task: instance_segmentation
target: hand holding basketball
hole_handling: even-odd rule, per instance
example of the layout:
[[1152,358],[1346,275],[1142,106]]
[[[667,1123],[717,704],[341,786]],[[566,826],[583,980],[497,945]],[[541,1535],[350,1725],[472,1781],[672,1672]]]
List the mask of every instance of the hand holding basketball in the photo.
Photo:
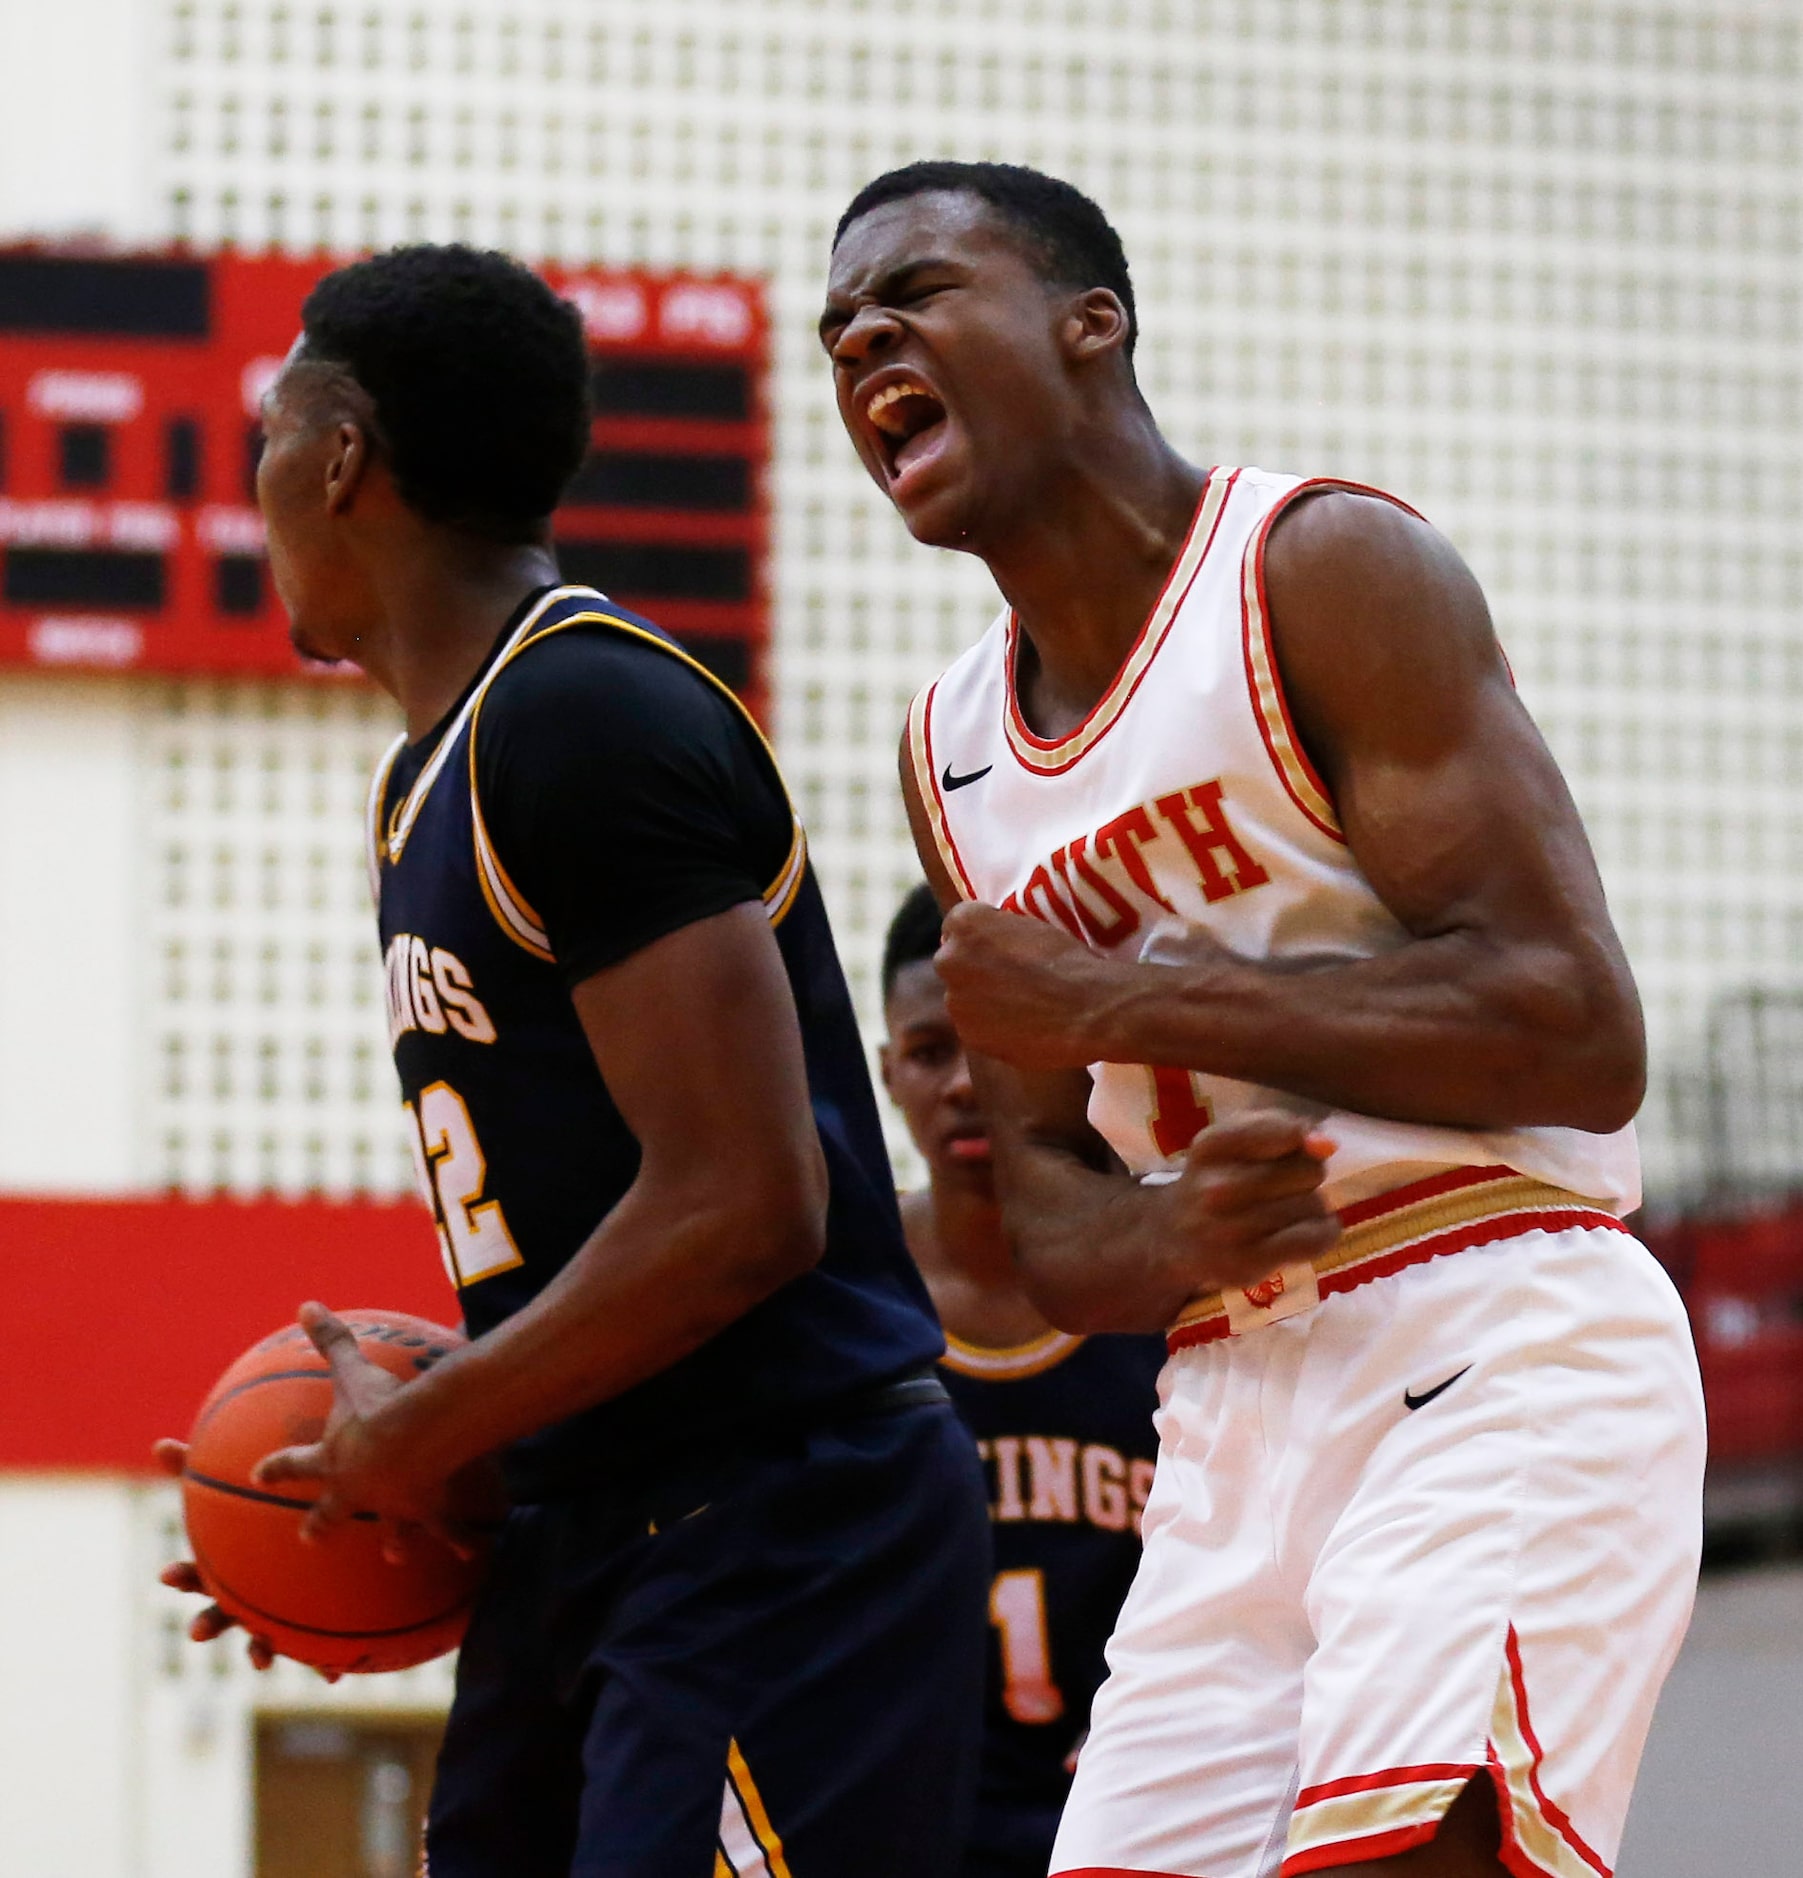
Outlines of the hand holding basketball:
[[[214,1599],[189,1626],[194,1641],[210,1641],[237,1623],[250,1633],[250,1660],[265,1669],[279,1652],[327,1674],[408,1667],[442,1653],[458,1642],[485,1567],[480,1523],[493,1526],[505,1510],[492,1462],[466,1468],[449,1484],[429,1460],[405,1457],[409,1434],[384,1405],[463,1342],[458,1333],[404,1314],[361,1310],[341,1319],[316,1304],[230,1365],[202,1405],[189,1441],[157,1443],[157,1463],[180,1478],[192,1557],[164,1570],[164,1584]],[[454,1498],[462,1522],[453,1529],[449,1508]]]
[[303,1540],[314,1541],[359,1513],[374,1513],[383,1521],[383,1554],[399,1562],[414,1532],[428,1532],[465,1558],[475,1555],[472,1540],[448,1517],[446,1481],[435,1470],[413,1463],[403,1444],[387,1437],[377,1418],[384,1403],[404,1386],[399,1377],[363,1355],[350,1328],[322,1304],[302,1305],[298,1321],[330,1368],[333,1385],[333,1408],[319,1441],[285,1448],[265,1457],[252,1472],[256,1483],[269,1487],[287,1482],[318,1482],[318,1492],[300,1529]]
[[[187,1633],[191,1641],[203,1643],[216,1639],[230,1629],[239,1627],[239,1620],[212,1602],[193,1619]],[[180,1592],[203,1596],[209,1595],[197,1565],[191,1560],[180,1560],[166,1567],[158,1576],[161,1583]],[[171,1437],[155,1442],[152,1453],[159,1468],[179,1481],[185,1470],[189,1444]],[[257,1670],[267,1670],[276,1658],[268,1639],[252,1633],[247,1638],[247,1656]],[[337,1680],[335,1672],[321,1672],[330,1680]]]

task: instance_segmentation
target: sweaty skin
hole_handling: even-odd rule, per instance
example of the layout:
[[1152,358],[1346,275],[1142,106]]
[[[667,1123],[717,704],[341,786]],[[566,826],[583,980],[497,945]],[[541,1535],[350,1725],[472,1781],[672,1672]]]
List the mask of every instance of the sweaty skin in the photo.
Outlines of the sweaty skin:
[[[1006,1222],[1030,1296],[1052,1321],[1071,1330],[1160,1329],[1205,1284],[1246,1282],[1334,1240],[1318,1191],[1325,1144],[1286,1115],[1247,1115],[1202,1131],[1175,1182],[1149,1189],[1127,1180],[1087,1121],[1088,1062],[1116,1060],[1174,1064],[1255,1082],[1355,1112],[1478,1128],[1551,1123],[1609,1132],[1632,1118],[1645,1080],[1640,1010],[1575,809],[1532,724],[1514,697],[1476,582],[1433,530],[1367,497],[1326,493],[1296,503],[1272,529],[1266,561],[1272,635],[1296,730],[1332,795],[1354,856],[1411,941],[1384,959],[1304,971],[1221,955],[1178,967],[1104,959],[1032,919],[962,904],[939,859],[903,746],[901,780],[919,855],[948,916],[938,964],[990,1126]],[[1047,738],[1069,731],[1107,690],[1174,560],[1202,479],[1162,439],[1131,375],[1127,312],[1112,292],[1046,283],[1016,233],[974,195],[940,191],[882,205],[849,226],[834,253],[822,329],[842,416],[864,463],[919,540],[980,555],[1021,622],[1020,699],[1030,727]],[[1499,1878],[1499,1832],[1495,1795],[1481,1779],[1467,1785],[1428,1846],[1339,1868],[1347,1878]],[[904,456],[869,405],[874,388],[917,386],[904,429],[939,413]]]
[[[643,1150],[636,1182],[562,1272],[522,1310],[400,1391],[383,1385],[331,1313],[309,1305],[302,1320],[335,1371],[337,1402],[322,1441],[268,1456],[256,1471],[262,1482],[317,1481],[313,1536],[360,1511],[380,1517],[397,1552],[420,1530],[458,1538],[469,1472],[516,1439],[626,1390],[685,1356],[821,1258],[828,1182],[810,1103],[799,1023],[775,939],[762,906],[745,905],[684,927],[577,985],[571,997],[610,1095]],[[366,393],[334,366],[294,356],[267,398],[259,487],[275,580],[302,652],[357,661],[400,703],[413,738],[436,725],[475,675],[516,606],[559,576],[547,541],[509,545],[478,540],[421,518],[395,490]],[[218,1634],[229,1621],[211,1607],[191,1627],[197,1640]],[[164,1574],[180,1590],[201,1588],[186,1562]],[[179,1472],[181,1443],[159,1444],[160,1464]],[[266,1667],[268,1648],[252,1639],[252,1660]]]
[[[1275,646],[1297,731],[1333,795],[1353,854],[1412,942],[1384,958],[1307,971],[1220,955],[1179,966],[1102,958],[1032,919],[959,904],[928,833],[905,751],[902,783],[923,864],[950,913],[939,964],[995,1135],[998,1178],[1023,1270],[1041,1308],[1069,1328],[1157,1328],[1182,1284],[1148,1247],[1197,1163],[1232,1146],[1218,1127],[1199,1137],[1182,1181],[1157,1191],[1125,1184],[1085,1119],[1090,1061],[1159,1061],[1256,1082],[1354,1112],[1475,1128],[1555,1123],[1608,1132],[1631,1118],[1643,1090],[1644,1050],[1638,1003],[1569,793],[1511,687],[1477,585],[1441,536],[1383,501],[1333,492],[1299,502],[1273,527],[1266,565]],[[1034,731],[1050,738],[1076,725],[1110,684],[1174,558],[1202,479],[1160,436],[1126,362],[1127,317],[1113,293],[1047,284],[1012,231],[977,198],[948,191],[882,205],[849,227],[834,254],[822,327],[842,414],[867,468],[920,539],[980,555],[1022,623],[1021,705]],[[944,412],[936,448],[905,467],[869,411],[872,389],[905,382]],[[1269,1204],[1297,1202],[1305,1177],[1296,1125],[1279,1151],[1276,1119],[1247,1118],[1283,1173],[1265,1178]],[[1297,1219],[1228,1262],[1237,1270],[1270,1255],[1267,1271],[1319,1227]],[[1193,1274],[1212,1279],[1220,1262],[1197,1253]]]

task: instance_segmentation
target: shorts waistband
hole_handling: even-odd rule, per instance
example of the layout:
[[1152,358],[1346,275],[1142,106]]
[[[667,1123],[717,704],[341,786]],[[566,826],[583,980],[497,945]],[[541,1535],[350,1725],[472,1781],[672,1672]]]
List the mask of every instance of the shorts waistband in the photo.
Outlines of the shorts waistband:
[[1166,1334],[1170,1352],[1240,1334],[1308,1308],[1321,1297],[1348,1290],[1439,1256],[1535,1231],[1599,1228],[1627,1232],[1621,1220],[1589,1199],[1503,1166],[1455,1168],[1339,1209],[1342,1238],[1315,1259],[1288,1265],[1253,1287],[1202,1294],[1186,1306]]

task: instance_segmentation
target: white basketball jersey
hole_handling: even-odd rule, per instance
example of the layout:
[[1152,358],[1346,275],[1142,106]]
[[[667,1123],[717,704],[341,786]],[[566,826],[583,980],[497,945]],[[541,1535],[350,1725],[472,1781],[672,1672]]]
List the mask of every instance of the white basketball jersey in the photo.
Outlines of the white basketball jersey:
[[[939,852],[962,895],[1038,917],[1101,951],[1153,963],[1182,963],[1200,936],[1249,960],[1350,961],[1401,947],[1409,938],[1366,881],[1337,823],[1334,805],[1291,728],[1272,648],[1264,585],[1264,547],[1274,520],[1299,492],[1342,485],[1221,467],[1208,475],[1193,524],[1160,598],[1106,694],[1077,728],[1055,741],[1036,737],[1020,712],[1013,681],[1018,626],[1009,612],[910,707],[908,748]],[[1620,1214],[1639,1203],[1638,1153],[1631,1128],[1606,1136],[1553,1127],[1474,1132],[1322,1110],[1287,1094],[1211,1075],[1138,1065],[1096,1064],[1090,1119],[1135,1174],[1171,1170],[1209,1119],[1272,1104],[1315,1115],[1339,1147],[1328,1167],[1327,1198],[1339,1209],[1451,1168],[1508,1168]]]

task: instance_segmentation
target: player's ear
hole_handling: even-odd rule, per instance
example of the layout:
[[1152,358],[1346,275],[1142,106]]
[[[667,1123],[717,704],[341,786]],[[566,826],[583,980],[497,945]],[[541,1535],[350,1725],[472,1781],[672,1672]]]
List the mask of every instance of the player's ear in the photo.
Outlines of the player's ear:
[[353,419],[345,418],[336,423],[326,469],[325,494],[327,513],[335,515],[343,514],[351,506],[368,470],[372,453],[372,443],[368,431]]
[[1068,304],[1061,335],[1068,354],[1073,360],[1086,361],[1119,351],[1125,346],[1131,328],[1125,306],[1112,289],[1097,287],[1073,296]]

